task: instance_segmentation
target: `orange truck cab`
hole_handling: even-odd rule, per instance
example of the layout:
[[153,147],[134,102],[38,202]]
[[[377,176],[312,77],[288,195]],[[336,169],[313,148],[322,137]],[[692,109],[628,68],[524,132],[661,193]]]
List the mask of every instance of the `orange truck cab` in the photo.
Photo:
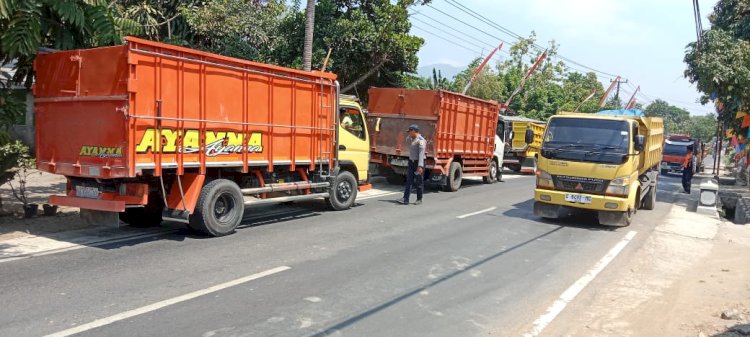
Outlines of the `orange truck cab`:
[[232,58],[135,38],[126,38],[126,43],[118,46],[40,54],[33,64],[38,78],[34,87],[36,118],[37,165],[40,170],[67,176],[67,194],[49,197],[52,204],[80,208],[83,219],[111,222],[123,221],[133,225],[155,225],[166,219],[184,222],[194,229],[216,237],[232,233],[242,220],[245,206],[309,199],[325,199],[333,210],[347,210],[354,202],[359,186],[367,182],[369,138],[363,112],[356,102],[339,98],[339,85],[335,74],[316,71],[308,72]]
[[684,163],[689,154],[688,153],[688,147],[693,145],[693,174],[702,170],[703,147],[701,142],[686,135],[671,135],[665,140],[661,164],[660,167],[661,174],[665,175],[671,173],[682,173]]

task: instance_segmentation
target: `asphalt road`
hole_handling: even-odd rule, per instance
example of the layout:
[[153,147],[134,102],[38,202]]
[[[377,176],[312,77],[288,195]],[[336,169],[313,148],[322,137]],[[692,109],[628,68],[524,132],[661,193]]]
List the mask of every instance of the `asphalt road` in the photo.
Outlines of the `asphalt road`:
[[[639,231],[633,246],[637,246],[674,204],[687,199],[678,193],[679,177],[663,177],[656,210],[638,212],[631,227],[614,229],[597,226],[592,218],[585,215],[552,222],[541,221],[531,214],[533,177],[518,177],[491,186],[471,181],[457,193],[430,192],[421,206],[402,206],[391,202],[396,196],[367,199],[345,213],[324,211],[322,201],[250,210],[244,226],[233,235],[221,238],[194,237],[184,230],[148,238],[30,258],[0,264],[0,336],[43,336],[83,325],[81,336],[439,336],[520,335],[563,292],[630,231]],[[290,269],[255,279],[255,274],[284,266]],[[465,214],[486,211],[469,217]]]

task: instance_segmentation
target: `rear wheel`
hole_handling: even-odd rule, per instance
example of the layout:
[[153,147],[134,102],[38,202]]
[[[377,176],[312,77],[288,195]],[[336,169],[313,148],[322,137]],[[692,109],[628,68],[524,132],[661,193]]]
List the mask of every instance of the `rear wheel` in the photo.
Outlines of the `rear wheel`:
[[461,188],[463,174],[461,164],[457,162],[452,162],[449,169],[449,173],[446,186],[445,184],[445,190],[449,192],[454,192]]
[[389,184],[398,185],[403,185],[405,181],[405,177],[396,173],[393,169],[390,169],[386,174],[386,180]]
[[337,211],[349,209],[355,202],[358,190],[357,189],[357,182],[353,174],[347,171],[341,171],[334,179],[329,191],[329,197],[325,199],[330,208]]
[[498,177],[499,173],[497,162],[493,159],[488,170],[488,175],[484,177],[483,178],[484,183],[488,184],[492,184],[498,181]]
[[642,208],[645,210],[652,210],[655,208],[656,200],[656,192],[657,186],[658,185],[654,184],[647,193],[643,200],[642,204]]
[[123,212],[119,213],[119,219],[124,222],[133,227],[143,228],[148,227],[155,227],[160,225],[162,221],[162,212],[164,208],[164,203],[161,195],[157,192],[151,192],[148,196],[148,204],[143,207],[128,208]]
[[244,213],[244,200],[239,186],[234,182],[224,179],[219,179],[210,182],[203,187],[194,213],[190,218],[190,228],[194,229],[211,236],[223,236],[233,233],[242,220]]

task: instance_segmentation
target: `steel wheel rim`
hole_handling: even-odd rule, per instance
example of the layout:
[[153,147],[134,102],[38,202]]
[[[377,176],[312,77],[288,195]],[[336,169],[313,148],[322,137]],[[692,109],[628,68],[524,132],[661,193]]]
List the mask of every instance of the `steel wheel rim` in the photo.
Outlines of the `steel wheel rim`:
[[219,195],[216,200],[214,204],[214,215],[216,219],[222,222],[226,222],[230,216],[236,205],[235,204],[234,200],[229,193],[225,192]]
[[494,163],[492,163],[490,169],[490,178],[492,179],[496,179],[498,170],[497,167],[498,166]]
[[352,187],[350,183],[346,181],[342,181],[337,185],[336,190],[337,197],[342,201],[347,200],[351,197],[352,193]]

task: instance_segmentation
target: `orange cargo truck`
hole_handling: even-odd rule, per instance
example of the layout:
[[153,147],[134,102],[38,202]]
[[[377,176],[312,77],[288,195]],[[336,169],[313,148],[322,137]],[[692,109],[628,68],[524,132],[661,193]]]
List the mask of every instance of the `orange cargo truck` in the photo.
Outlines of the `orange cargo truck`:
[[411,124],[419,124],[422,136],[427,140],[426,157],[426,171],[430,180],[439,184],[447,191],[455,191],[460,188],[463,177],[482,177],[486,183],[493,183],[500,180],[503,150],[502,146],[496,146],[496,131],[498,130],[499,104],[494,101],[486,101],[452,92],[436,90],[412,90],[393,88],[374,88],[369,90],[369,96],[367,120],[371,136],[371,163],[393,183],[402,182],[408,165],[409,147],[406,140],[406,131]]
[[[354,203],[359,185],[366,183],[369,142],[364,117],[357,103],[339,99],[339,88],[335,73],[307,72],[247,61],[134,38],[126,38],[125,45],[82,50],[63,51],[38,55],[34,65],[37,77],[33,90],[35,97],[38,169],[68,177],[67,194],[49,197],[51,204],[81,208],[84,219],[103,221],[122,221],[135,225],[155,225],[166,219],[184,222],[194,229],[216,237],[232,233],[242,220],[245,206],[314,198],[325,199],[333,210],[345,210]],[[339,125],[340,114],[346,114],[347,128]]]

